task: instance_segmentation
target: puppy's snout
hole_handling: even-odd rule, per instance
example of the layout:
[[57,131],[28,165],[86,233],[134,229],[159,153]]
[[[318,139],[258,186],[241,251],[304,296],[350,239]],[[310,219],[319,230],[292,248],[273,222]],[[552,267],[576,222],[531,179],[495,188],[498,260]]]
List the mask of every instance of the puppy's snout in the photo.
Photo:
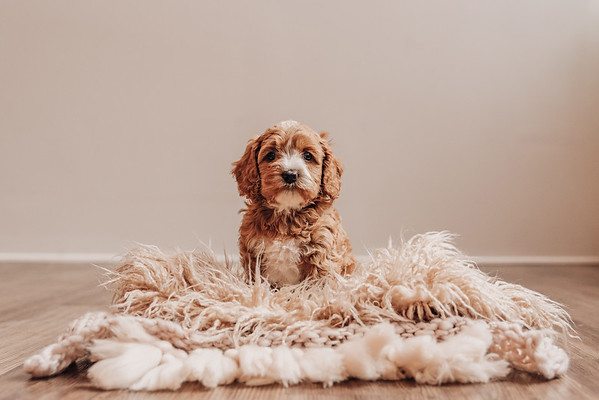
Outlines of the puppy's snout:
[[294,170],[288,170],[284,172],[283,171],[282,176],[283,180],[288,184],[291,184],[296,182],[298,178],[298,172]]

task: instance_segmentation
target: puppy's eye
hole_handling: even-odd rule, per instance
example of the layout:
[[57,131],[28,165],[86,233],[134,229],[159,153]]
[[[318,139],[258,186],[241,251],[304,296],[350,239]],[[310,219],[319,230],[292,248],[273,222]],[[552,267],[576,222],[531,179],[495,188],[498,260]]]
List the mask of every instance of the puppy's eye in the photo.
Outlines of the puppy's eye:
[[310,152],[304,152],[303,156],[304,160],[308,161],[312,161],[314,157],[313,156]]
[[269,161],[274,161],[276,157],[276,156],[275,152],[272,152],[272,151],[268,153],[267,154],[265,157],[266,160]]

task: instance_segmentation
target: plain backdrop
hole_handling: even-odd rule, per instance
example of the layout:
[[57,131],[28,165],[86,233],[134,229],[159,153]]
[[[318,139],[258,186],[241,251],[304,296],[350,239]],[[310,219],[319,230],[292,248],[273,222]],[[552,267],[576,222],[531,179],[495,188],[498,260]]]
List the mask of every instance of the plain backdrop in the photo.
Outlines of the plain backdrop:
[[599,257],[599,1],[518,0],[344,1],[80,1],[0,0],[0,253],[119,253],[137,242],[189,249],[208,241],[217,252],[237,253],[236,240],[242,202],[230,173],[231,163],[240,157],[248,139],[281,119],[295,119],[332,134],[336,154],[345,164],[342,193],[337,204],[357,254],[427,230],[448,230],[459,234],[458,247],[475,256]]

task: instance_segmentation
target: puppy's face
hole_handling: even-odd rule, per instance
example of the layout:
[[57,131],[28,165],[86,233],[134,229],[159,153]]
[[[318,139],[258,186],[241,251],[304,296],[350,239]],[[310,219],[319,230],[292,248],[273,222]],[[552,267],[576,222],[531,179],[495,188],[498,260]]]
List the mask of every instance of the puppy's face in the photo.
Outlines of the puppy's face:
[[268,205],[279,210],[301,209],[320,196],[325,196],[331,200],[338,196],[342,166],[330,151],[325,132],[319,135],[308,127],[293,121],[285,121],[269,128],[266,132],[250,141],[242,158],[234,164],[233,173],[237,180],[240,193],[254,202],[264,199]]

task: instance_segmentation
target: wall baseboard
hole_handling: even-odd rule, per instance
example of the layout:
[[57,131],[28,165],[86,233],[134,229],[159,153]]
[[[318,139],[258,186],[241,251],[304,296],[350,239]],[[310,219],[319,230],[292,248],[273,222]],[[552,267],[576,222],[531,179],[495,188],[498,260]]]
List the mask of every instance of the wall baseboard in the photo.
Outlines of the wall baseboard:
[[[119,263],[119,255],[107,253],[4,253],[0,252],[0,262],[5,263],[86,263]],[[472,256],[468,257],[480,265],[591,265],[595,265],[599,266],[599,257],[595,256]],[[358,255],[359,262],[368,262],[370,256],[364,255]],[[238,260],[238,255],[228,255],[229,259],[234,261]],[[219,254],[216,258],[220,261],[224,261],[224,255]]]
[[0,262],[7,263],[42,263],[46,262],[49,263],[106,263],[117,262],[119,258],[118,255],[107,253],[0,253]]
[[554,265],[599,265],[599,257],[591,256],[475,256],[470,258],[478,264],[483,265]]

